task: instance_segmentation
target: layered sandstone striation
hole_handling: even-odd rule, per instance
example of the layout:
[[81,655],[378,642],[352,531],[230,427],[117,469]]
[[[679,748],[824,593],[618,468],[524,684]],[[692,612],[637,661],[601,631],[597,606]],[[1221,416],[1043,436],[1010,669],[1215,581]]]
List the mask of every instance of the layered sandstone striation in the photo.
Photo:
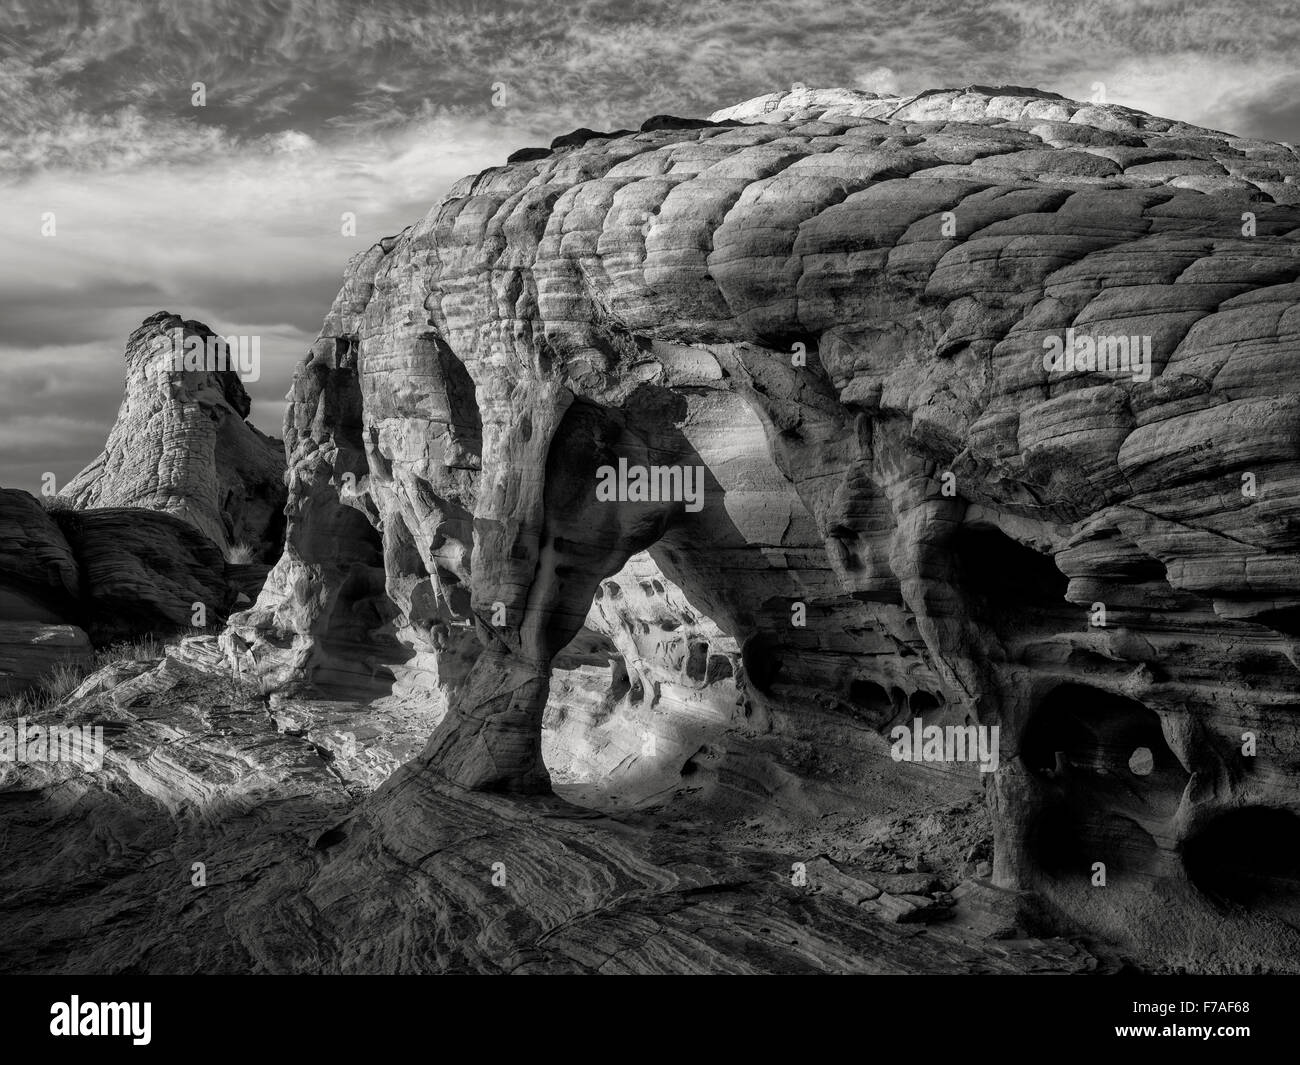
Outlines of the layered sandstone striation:
[[[83,712],[114,713],[129,741],[118,770],[152,792],[127,803],[163,864],[110,876],[111,854],[90,862],[122,918],[115,963],[283,971],[1075,971],[1102,968],[1105,952],[1074,954],[1049,934],[1083,929],[1146,967],[1294,970],[1300,902],[1297,686],[1300,603],[1300,396],[1290,362],[1300,356],[1300,162],[1295,149],[1023,88],[969,88],[895,98],[842,89],[773,93],[700,120],[653,118],[640,131],[580,132],[461,182],[416,225],[354,257],[318,341],[296,374],[286,426],[289,496],[285,549],[255,604],[230,620],[220,654],[263,693],[265,720],[233,693],[210,712],[185,693],[169,717],[157,707],[219,667],[207,643],[129,677],[97,676],[78,695]],[[996,763],[891,758],[893,729],[915,725],[997,729]],[[699,469],[703,498],[602,499],[602,468]],[[157,890],[198,855],[249,887],[233,903]],[[162,917],[143,945],[129,939],[141,891]],[[81,802],[67,831],[102,839],[97,804]],[[158,747],[158,729],[196,752],[188,767]],[[11,927],[36,920],[24,895],[6,910]],[[148,804],[194,812],[169,831]],[[358,801],[428,733],[427,745],[362,802]],[[41,969],[49,960],[18,943],[18,967]],[[1081,361],[1044,362],[1082,336]],[[251,795],[284,814],[256,820]]]
[[[1300,276],[1300,159],[1293,148],[1031,90],[966,88],[897,99],[842,89],[771,94],[697,121],[650,121],[642,131],[568,138],[463,181],[419,223],[354,259],[317,350],[301,372],[291,464],[302,471],[289,533],[364,516],[380,538],[392,616],[368,624],[379,661],[434,677],[447,710],[418,764],[429,779],[509,793],[548,791],[548,735],[565,716],[588,741],[551,743],[549,760],[564,781],[647,774],[642,797],[701,771],[718,799],[782,795],[777,770],[851,794],[865,763],[881,775],[956,772],[992,803],[998,884],[1038,890],[1114,937],[1211,951],[1266,927],[1292,950],[1294,933],[1269,916],[1295,913],[1300,871],[1263,841],[1300,832],[1296,724],[1300,396],[1294,386]],[[336,623],[333,603],[372,589],[325,547],[287,552],[258,604],[231,627],[232,650],[287,665],[273,650],[290,635],[300,678],[327,663],[332,632],[360,657],[355,616]],[[1002,760],[997,773],[887,762],[889,728],[920,721],[1000,727]],[[619,462],[704,468],[705,506],[597,499],[598,469]],[[1081,334],[1117,360],[1045,367],[1044,352]],[[1225,901],[1252,900],[1239,925],[1217,921]],[[1201,869],[1221,859],[1233,884],[1206,883]],[[650,769],[658,729],[674,764]],[[331,425],[320,397],[347,392]],[[1256,844],[1227,846],[1229,821]],[[1108,867],[1106,890],[1092,887],[1096,862]]]
[[45,680],[62,665],[82,669],[91,662],[92,650],[88,636],[80,626],[77,605],[81,596],[81,577],[76,558],[56,522],[33,496],[21,491],[0,489],[0,695],[22,692]]
[[1080,973],[1114,970],[1115,957],[1056,936],[987,940],[985,932],[1014,909],[1012,895],[989,888],[944,895],[936,874],[891,875],[842,858],[810,860],[808,882],[792,885],[788,858],[728,838],[724,826],[703,821],[665,831],[660,818],[631,814],[613,822],[548,797],[515,798],[432,786],[410,766],[399,769],[362,805],[357,799],[374,787],[361,751],[380,753],[359,735],[353,752],[326,745],[282,717],[268,716],[251,687],[218,675],[211,641],[199,637],[160,661],[119,664],[90,678],[61,708],[66,715],[100,723],[110,741],[100,770],[71,765],[0,766],[4,818],[0,838],[0,959],[7,972],[101,973],[649,973],[653,972]]
[[142,638],[186,634],[219,626],[236,609],[249,604],[260,589],[264,566],[227,563],[219,546],[178,517],[135,508],[47,509],[27,492],[0,489],[0,694],[17,694],[38,687],[62,666],[82,670],[92,664],[94,648]]
[[[205,325],[164,311],[147,318],[128,340],[125,355],[127,373],[123,401],[103,452],[59,493],[75,509],[130,507],[170,514],[190,524],[223,549],[243,546],[256,561],[269,564],[278,559],[283,526],[285,460],[280,442],[267,437],[246,421],[252,404],[239,375],[239,355]],[[187,344],[194,363],[186,364]]]

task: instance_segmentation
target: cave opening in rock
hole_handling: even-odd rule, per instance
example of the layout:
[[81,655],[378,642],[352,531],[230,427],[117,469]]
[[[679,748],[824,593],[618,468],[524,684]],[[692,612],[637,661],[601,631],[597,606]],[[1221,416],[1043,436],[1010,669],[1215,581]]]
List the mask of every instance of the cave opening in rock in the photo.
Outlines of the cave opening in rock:
[[782,669],[782,659],[780,653],[780,645],[767,633],[757,633],[748,638],[744,643],[741,651],[742,663],[747,681],[754,690],[764,694],[771,694],[772,685]]
[[892,715],[894,708],[893,702],[885,688],[879,684],[869,680],[859,678],[851,681],[849,687],[849,697],[854,706],[870,716]]
[[1263,612],[1250,619],[1288,637],[1300,637],[1300,607],[1286,607],[1275,610]]
[[1130,763],[1138,749],[1150,751],[1153,772],[1181,773],[1181,766],[1165,741],[1158,714],[1137,701],[1083,684],[1062,684],[1049,693],[1023,732],[1020,756],[1029,770],[1041,777],[1081,771],[1093,774],[1131,774]]
[[943,705],[943,698],[941,693],[934,693],[923,690],[916,690],[908,698],[908,707],[910,712],[917,716],[924,717],[938,710]]
[[1028,849],[1040,869],[1051,877],[1081,880],[1093,876],[1097,862],[1103,866],[1109,883],[1114,883],[1113,877],[1150,871],[1158,860],[1159,847],[1151,833],[1133,819],[1116,813],[1101,811],[1090,817],[1081,818],[1064,805],[1053,804],[1046,807],[1032,819],[1027,839]]
[[953,548],[960,583],[964,590],[978,601],[985,612],[1000,616],[1013,623],[1023,622],[1023,610],[1075,609],[1064,601],[1069,581],[1048,555],[1037,552],[990,526],[964,525],[955,534]]
[[[631,692],[632,686],[624,660],[620,657],[613,657],[611,661],[611,679],[609,688],[606,693],[604,702],[611,712],[618,703]],[[640,689],[639,678],[636,686]]]
[[1087,876],[1098,861],[1111,872],[1152,872],[1169,857],[1157,839],[1165,837],[1189,776],[1165,740],[1159,715],[1138,701],[1083,684],[1062,684],[1045,696],[1021,734],[1020,757],[1024,766],[1042,786],[1041,805],[1031,821],[1027,842],[1030,857],[1050,876]]
[[[634,554],[619,572],[600,581],[580,632],[556,655],[543,725],[543,757],[557,793],[574,802],[601,810],[661,800],[690,777],[692,789],[706,784],[720,749],[715,744],[737,711],[741,655],[736,643],[671,581],[647,552]],[[709,758],[694,757],[707,749]]]
[[1300,817],[1288,810],[1270,807],[1247,807],[1226,811],[1205,824],[1182,844],[1182,857],[1188,877],[1197,888],[1220,904],[1235,904],[1249,908],[1279,911],[1291,917],[1300,916]]
[[854,717],[860,719],[868,728],[883,733],[907,708],[906,698],[898,688],[888,690],[881,684],[865,678],[854,678],[848,685],[848,703]]

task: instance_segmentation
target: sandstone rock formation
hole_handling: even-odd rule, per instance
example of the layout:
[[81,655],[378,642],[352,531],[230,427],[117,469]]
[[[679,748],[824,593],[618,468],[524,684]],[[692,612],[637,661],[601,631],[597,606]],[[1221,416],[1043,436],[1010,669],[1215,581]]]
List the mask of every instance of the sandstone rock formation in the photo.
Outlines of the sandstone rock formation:
[[28,494],[0,489],[0,692],[19,693],[40,685],[58,666],[87,667],[95,647],[134,637],[190,631],[223,622],[233,608],[254,600],[282,546],[286,492],[282,447],[246,422],[251,403],[235,369],[187,369],[171,360],[176,351],[185,356],[187,340],[200,358],[231,359],[224,342],[205,326],[161,311],[147,319],[127,342],[125,395],[104,452],[60,493],[50,514]]
[[[1295,149],[1027,89],[964,89],[895,98],[842,89],[774,93],[700,120],[651,120],[640,132],[580,132],[459,183],[422,221],[357,256],[291,393],[287,546],[254,607],[232,618],[221,648],[240,676],[268,688],[265,722],[240,712],[235,694],[207,715],[189,695],[164,727],[132,714],[135,702],[217,668],[207,644],[132,677],[94,677],[79,699],[111,701],[127,735],[120,767],[168,809],[196,802],[197,818],[169,831],[131,805],[162,864],[102,877],[115,914],[111,964],[297,971],[1074,971],[1108,967],[1108,949],[1072,953],[1049,933],[1083,930],[1146,968],[1294,971],[1300,951],[1300,732],[1296,723],[1300,392],[1288,370],[1300,332],[1300,162]],[[915,724],[999,729],[998,765],[891,758],[892,729]],[[700,468],[702,507],[685,498],[601,498],[602,466]],[[160,891],[198,853],[249,889],[228,903]],[[131,941],[132,908],[143,893],[163,918],[142,947]],[[159,754],[153,728],[172,727],[199,756],[188,765]],[[422,752],[357,803],[423,727],[433,732]],[[276,802],[280,820],[237,813],[239,841],[211,810],[248,808]],[[80,803],[67,830],[97,840],[94,818],[119,816]],[[9,928],[35,920],[29,892],[0,913]],[[1093,365],[1044,361],[1084,336]],[[38,950],[15,943],[19,968],[49,967]],[[618,816],[581,815],[562,797]]]
[[[632,641],[654,642],[660,665],[699,681],[731,671],[710,712],[716,720],[695,764],[720,768],[773,733],[822,747],[849,733],[851,758],[880,760],[888,729],[899,722],[999,724],[1004,762],[992,779],[999,884],[1037,889],[1122,940],[1142,913],[1148,942],[1237,935],[1169,916],[1168,892],[1199,914],[1220,903],[1186,855],[1230,817],[1250,835],[1296,825],[1295,730],[1298,399],[1288,370],[1296,335],[1300,161],[1292,147],[1230,136],[1114,106],[1081,104],[1035,90],[971,88],[898,99],[841,89],[771,94],[699,121],[568,140],[462,182],[418,224],[356,258],[297,389],[307,391],[299,422],[322,409],[308,382],[347,380],[346,420],[290,442],[291,463],[316,469],[311,491],[295,491],[290,531],[366,515],[380,533],[393,618],[370,631],[396,634],[406,652],[379,651],[390,667],[434,671],[449,707],[420,762],[429,778],[513,793],[548,790],[542,738],[554,662],[570,645],[614,660],[565,690],[565,705],[629,709],[621,686],[655,684]],[[232,626],[233,649],[269,652],[291,632],[300,666],[330,639],[329,603],[356,579],[341,569],[311,597],[281,591],[315,584],[332,560],[311,552],[287,553],[257,606]],[[645,601],[619,642],[585,624],[604,583],[644,550],[697,616],[740,651],[715,657]],[[705,467],[705,504],[597,501],[597,468],[619,462]],[[1045,369],[1045,344],[1069,331],[1150,344],[1150,365]],[[1239,893],[1292,913],[1300,869],[1238,848],[1227,856]],[[319,441],[348,434],[321,472]],[[1155,770],[1139,778],[1127,763],[1143,747]],[[1093,862],[1109,866],[1107,891],[1090,888]],[[1240,754],[1243,731],[1265,739],[1253,757]]]
[[[585,801],[603,808],[620,805],[639,805],[669,796],[686,781],[695,789],[707,785],[717,762],[713,744],[741,712],[740,647],[711,620],[697,612],[647,553],[640,553],[598,588],[582,632],[557,658],[544,723],[542,754],[552,779],[576,785],[567,791],[571,798],[591,792]],[[761,771],[764,760],[755,758],[749,768]]]
[[[656,818],[628,814],[617,824],[548,798],[515,798],[429,788],[408,766],[395,773],[363,807],[357,804],[364,764],[262,714],[248,687],[218,676],[211,642],[195,638],[163,661],[117,666],[88,680],[62,709],[76,719],[99,721],[112,737],[102,772],[61,765],[0,767],[4,819],[0,845],[0,962],[8,972],[299,973],[403,972],[504,973],[648,972],[1063,973],[1114,971],[1116,957],[1057,937],[984,938],[1015,909],[1011,893],[973,886],[939,903],[935,874],[880,874],[848,860],[811,861],[808,885],[790,884],[789,862],[728,838],[725,827],[704,822],[666,832]],[[40,862],[55,837],[69,848]],[[195,862],[203,865],[203,885],[195,886]]]
[[88,632],[97,645],[148,633],[161,634],[208,627],[223,621],[243,593],[239,584],[226,578],[227,565],[218,546],[186,522],[171,515],[133,508],[107,508],[63,513],[60,521],[82,573]]
[[127,376],[122,406],[102,454],[59,492],[76,509],[127,507],[153,510],[183,519],[225,550],[239,544],[251,549],[256,560],[271,565],[278,557],[283,531],[284,459],[280,442],[265,436],[246,421],[252,404],[235,368],[181,370],[172,359],[174,352],[184,357],[187,342],[207,356],[210,344],[214,367],[236,367],[238,358],[207,326],[164,311],[147,318],[128,340],[126,351]]
[[23,691],[43,681],[62,664],[84,669],[91,662],[91,644],[85,632],[78,626],[81,576],[74,554],[55,521],[33,497],[24,492],[0,489],[0,696]]
[[48,512],[33,496],[21,491],[0,489],[0,694],[15,694],[40,685],[61,665],[83,669],[92,663],[92,648],[141,637],[188,633],[220,625],[236,607],[248,604],[259,591],[266,566],[226,563],[220,547],[185,521],[168,514],[133,508],[106,508],[80,511],[64,508]]

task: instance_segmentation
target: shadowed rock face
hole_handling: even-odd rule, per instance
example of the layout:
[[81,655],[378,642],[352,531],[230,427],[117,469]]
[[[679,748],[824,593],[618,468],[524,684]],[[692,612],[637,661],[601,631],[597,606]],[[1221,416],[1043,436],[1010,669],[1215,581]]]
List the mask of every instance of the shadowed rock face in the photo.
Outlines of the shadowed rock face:
[[220,625],[237,606],[248,603],[260,588],[266,566],[227,563],[217,545],[180,518],[141,509],[46,510],[31,494],[0,488],[0,694],[16,694],[45,682],[58,667],[86,667],[92,661],[92,648],[147,635],[160,636]]
[[46,680],[58,667],[84,668],[92,659],[91,642],[82,627],[79,606],[83,583],[75,555],[56,522],[32,495],[21,491],[0,489],[0,695],[18,694]]
[[[886,735],[898,723],[998,725],[1001,765],[982,778],[994,818],[997,883],[1036,890],[1098,930],[1151,951],[1220,951],[1237,942],[1264,958],[1300,948],[1286,917],[1300,914],[1294,872],[1231,850],[1230,813],[1260,839],[1299,805],[1296,720],[1300,399],[1292,362],[1300,356],[1300,161],[1292,148],[1028,90],[962,89],[897,100],[843,89],[762,96],[697,124],[574,139],[463,181],[416,225],[354,258],[319,342],[298,373],[289,420],[289,544],[256,606],[232,623],[227,647],[282,685],[309,685],[340,674],[396,677],[448,705],[410,779],[529,794],[551,787],[542,738],[564,708],[581,708],[549,758],[570,775],[631,772],[649,722],[700,750],[673,771],[771,795],[797,744],[889,766]],[[598,499],[599,469],[620,464],[702,468],[703,503]],[[611,609],[612,589],[649,583],[629,610]],[[1223,847],[1237,879],[1227,886],[1205,873]],[[624,758],[580,749],[601,728]],[[1267,906],[1223,917],[1223,898],[1267,900]],[[680,686],[656,716],[654,688]],[[1044,362],[1063,346],[1080,353],[1073,363]]]
[[162,311],[145,320],[128,340],[126,351],[127,376],[123,402],[103,453],[59,493],[76,509],[130,507],[169,513],[193,526],[222,548],[243,544],[257,561],[270,565],[278,558],[283,532],[286,491],[283,481],[285,462],[281,443],[265,436],[246,421],[252,404],[235,369],[176,369],[170,362],[174,351],[184,352],[187,341],[206,350],[211,338],[215,366],[237,366],[237,356],[205,325]]

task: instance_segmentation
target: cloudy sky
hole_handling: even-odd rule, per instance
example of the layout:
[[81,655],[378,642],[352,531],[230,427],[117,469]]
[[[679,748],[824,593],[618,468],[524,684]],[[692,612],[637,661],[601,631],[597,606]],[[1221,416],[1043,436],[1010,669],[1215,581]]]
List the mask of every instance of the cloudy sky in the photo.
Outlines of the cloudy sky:
[[[456,179],[572,129],[634,127],[653,113],[697,115],[798,82],[903,93],[978,83],[1032,85],[1086,100],[1100,81],[1109,101],[1245,135],[1300,141],[1300,26],[1295,0],[600,0],[567,3],[520,0],[0,0],[0,429],[0,485],[36,490],[47,470],[62,484],[99,452],[121,399],[123,340],[142,319],[163,308],[205,322],[219,333],[262,336],[263,379],[251,387],[254,424],[277,436],[292,369],[315,335],[349,255],[417,220]],[[340,233],[344,211],[357,217],[356,236]],[[55,234],[41,235],[45,213],[54,212]],[[203,84],[204,106],[195,106],[195,82]]]

